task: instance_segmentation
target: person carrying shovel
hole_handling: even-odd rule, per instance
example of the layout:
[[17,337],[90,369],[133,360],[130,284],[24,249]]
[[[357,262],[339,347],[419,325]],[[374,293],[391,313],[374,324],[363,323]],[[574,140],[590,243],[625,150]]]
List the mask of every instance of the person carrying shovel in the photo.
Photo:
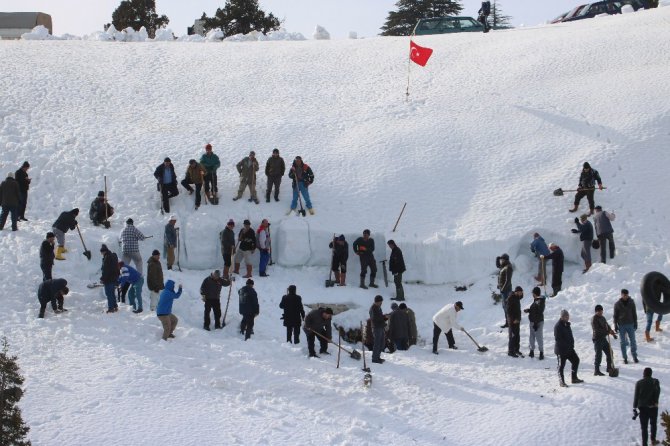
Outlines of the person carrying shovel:
[[319,333],[320,354],[331,354],[327,351],[328,343],[332,338],[332,328],[331,321],[333,313],[332,309],[328,307],[326,308],[320,307],[317,309],[313,310],[308,313],[304,320],[304,324],[303,329],[307,338],[309,357],[319,357],[315,351],[315,338]]
[[574,207],[568,211],[573,212],[577,212],[581,199],[586,196],[589,206],[590,211],[588,215],[593,215],[595,207],[594,201],[595,185],[598,182],[598,189],[603,190],[602,180],[597,170],[591,168],[590,164],[588,162],[584,162],[582,171],[580,175],[578,186],[574,200]]

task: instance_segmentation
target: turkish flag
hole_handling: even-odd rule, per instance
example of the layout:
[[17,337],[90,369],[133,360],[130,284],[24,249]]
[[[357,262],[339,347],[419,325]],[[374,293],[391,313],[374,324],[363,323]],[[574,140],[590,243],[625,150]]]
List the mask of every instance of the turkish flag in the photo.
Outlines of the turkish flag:
[[416,44],[410,39],[410,60],[421,66],[425,66],[432,54],[433,50],[429,48],[420,46]]

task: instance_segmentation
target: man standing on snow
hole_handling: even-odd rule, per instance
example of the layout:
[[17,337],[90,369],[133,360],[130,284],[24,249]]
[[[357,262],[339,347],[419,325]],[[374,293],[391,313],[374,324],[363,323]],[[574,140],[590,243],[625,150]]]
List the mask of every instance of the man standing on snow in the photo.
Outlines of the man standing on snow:
[[65,233],[76,228],[78,224],[76,218],[79,213],[79,208],[75,208],[70,211],[62,212],[52,226],[52,229],[56,237],[58,246],[57,246],[55,258],[57,260],[66,260],[61,254],[68,252],[64,245],[65,239]]
[[115,291],[118,285],[118,281],[120,274],[118,264],[118,258],[116,254],[110,251],[106,245],[102,243],[100,250],[102,257],[103,255],[100,282],[104,285],[104,290],[108,303],[108,308],[106,313],[114,313],[118,311],[118,307],[117,300],[115,296]]
[[260,257],[259,266],[259,275],[262,277],[270,277],[266,272],[266,269],[270,259],[271,242],[270,231],[270,224],[267,219],[263,219],[257,230],[257,238]]
[[528,313],[529,323],[529,347],[530,345],[529,357],[533,359],[536,340],[539,351],[539,360],[544,360],[543,347],[543,332],[545,303],[546,299],[541,294],[540,287],[535,287],[532,291],[533,302],[528,309],[523,310]]
[[601,263],[606,263],[607,251],[607,242],[609,242],[610,258],[612,260],[615,256],[615,244],[613,238],[613,230],[611,222],[615,220],[616,215],[607,211],[603,211],[601,206],[596,206],[594,219],[595,231],[600,244],[600,255]]
[[181,296],[182,292],[182,287],[180,284],[176,293],[174,290],[175,282],[172,280],[167,280],[160,295],[158,304],[156,310],[156,314],[162,325],[163,329],[162,339],[166,341],[170,338],[175,338],[173,333],[178,323],[178,319],[172,312],[173,301]]
[[314,181],[314,175],[312,169],[307,164],[303,163],[301,156],[296,156],[288,175],[293,181],[292,185],[293,191],[293,196],[289,211],[287,215],[296,210],[299,194],[301,194],[305,201],[305,205],[311,215],[315,214],[311,201],[308,188]]
[[186,172],[185,177],[181,182],[182,186],[192,195],[194,191],[190,184],[195,184],[195,210],[199,209],[201,202],[201,192],[206,172],[204,168],[194,159],[190,159]]
[[134,222],[132,218],[128,218],[126,221],[126,226],[119,235],[119,242],[122,248],[122,259],[125,265],[129,265],[132,259],[139,274],[143,274],[143,267],[142,258],[139,249],[139,241],[145,240],[146,238],[141,231],[134,227]]
[[251,279],[247,279],[245,286],[238,291],[239,301],[239,313],[242,317],[240,329],[241,333],[245,335],[245,341],[248,340],[253,332],[255,316],[256,318],[259,314],[259,305],[257,293],[254,289],[254,281]]
[[0,230],[3,230],[8,216],[11,215],[11,223],[12,231],[17,231],[18,213],[21,197],[20,189],[18,184],[14,177],[14,173],[9,173],[5,181],[0,184],[0,206],[2,206],[2,210],[0,213]]
[[55,255],[54,254],[55,238],[55,234],[53,232],[48,232],[46,235],[46,239],[42,243],[40,249],[40,266],[43,273],[43,281],[50,280],[52,279],[52,270],[54,262]]
[[622,355],[624,359],[624,363],[628,365],[627,352],[627,347],[630,342],[632,358],[635,363],[638,363],[637,348],[635,333],[637,329],[637,317],[636,308],[634,300],[630,298],[629,293],[627,289],[622,289],[620,299],[615,303],[613,316],[615,332],[621,332],[621,339],[620,343]]
[[320,347],[320,354],[331,354],[327,352],[328,344],[328,340],[332,340],[332,327],[331,322],[333,311],[331,308],[318,307],[320,308],[311,311],[305,316],[303,330],[305,332],[307,339],[309,357],[319,357],[315,351],[315,345],[316,333],[320,335],[319,339]]
[[642,442],[643,446],[648,446],[648,425],[651,424],[651,445],[657,445],[661,443],[657,440],[657,425],[658,409],[660,394],[660,382],[656,379],[652,378],[652,369],[648,367],[643,370],[643,378],[636,383],[634,395],[633,409],[639,411],[639,415],[642,435]]
[[458,324],[457,319],[457,314],[464,309],[463,305],[461,301],[458,301],[454,304],[447,304],[433,316],[433,320],[434,324],[433,329],[433,354],[438,354],[438,343],[441,332],[444,332],[450,349],[457,349],[452,331],[453,328],[463,331],[463,327]]
[[520,286],[516,286],[514,293],[509,296],[507,304],[508,344],[508,356],[519,358],[524,356],[520,351],[520,333],[521,311],[520,301],[523,297],[523,290]]
[[551,242],[549,246],[550,254],[545,256],[541,255],[540,257],[543,261],[548,259],[552,259],[552,282],[551,284],[553,292],[550,297],[555,297],[560,291],[562,287],[562,276],[564,268],[564,256],[563,252],[559,246]]
[[386,317],[383,313],[381,306],[384,298],[380,295],[375,296],[373,305],[370,307],[369,312],[374,340],[372,354],[372,362],[375,363],[382,364],[385,360],[380,357],[382,351],[385,343],[385,333]]
[[279,156],[279,150],[275,148],[272,153],[272,156],[266,161],[265,173],[267,177],[266,202],[270,202],[270,197],[273,186],[274,186],[274,200],[279,202],[279,193],[281,180],[285,172],[285,163],[283,158]]
[[598,189],[603,190],[602,181],[597,170],[592,169],[589,163],[585,162],[583,165],[583,169],[580,175],[577,191],[574,200],[574,207],[568,211],[575,212],[579,209],[579,204],[582,198],[586,195],[588,202],[590,211],[588,215],[592,215],[594,211],[594,194],[596,181],[598,184]]
[[537,232],[533,234],[534,240],[531,242],[530,247],[531,252],[535,254],[538,259],[538,272],[534,279],[539,282],[539,285],[545,285],[546,281],[545,272],[546,274],[546,268],[540,256],[547,256],[550,252],[548,247],[544,239]]
[[505,318],[505,323],[499,328],[508,328],[507,315],[508,311],[507,306],[508,298],[512,290],[512,282],[513,268],[510,262],[508,253],[505,253],[496,258],[496,267],[499,268],[498,281],[497,287],[500,291]]
[[572,373],[571,380],[573,384],[585,382],[577,377],[577,373],[580,360],[574,349],[574,340],[569,319],[569,314],[567,310],[563,309],[559,320],[554,327],[555,347],[554,351],[557,356],[559,383],[561,387],[568,387],[564,378],[564,369],[566,361],[570,361],[572,368]]
[[150,292],[150,310],[155,312],[160,292],[164,287],[162,266],[160,260],[160,252],[157,250],[153,250],[152,255],[148,260],[147,265],[147,285]]
[[409,341],[411,328],[410,327],[410,320],[405,306],[405,309],[400,308],[396,302],[391,305],[392,311],[388,318],[389,319],[388,336],[395,345],[397,350],[409,350]]
[[169,220],[165,227],[164,234],[164,249],[166,254],[167,262],[167,269],[171,271],[175,261],[175,249],[177,246],[178,241],[178,237],[177,232],[178,228],[175,227],[177,218],[173,214],[169,219]]
[[179,194],[178,189],[177,177],[175,173],[174,168],[169,157],[166,157],[163,163],[158,166],[155,170],[154,175],[158,182],[159,191],[161,192],[162,202],[162,210],[166,212],[170,212],[170,208],[169,199],[178,195]]
[[603,315],[603,307],[599,304],[595,306],[595,313],[591,320],[592,332],[592,338],[595,352],[594,371],[594,376],[605,376],[600,370],[600,366],[602,358],[602,353],[605,353],[607,367],[606,371],[609,373],[612,367],[611,348],[608,339],[608,335],[613,335],[615,339],[617,338],[615,333],[611,328]]
[[346,286],[346,279],[348,255],[348,244],[343,234],[339,235],[341,236],[334,237],[332,241],[328,244],[332,251],[332,256],[331,269],[335,276],[335,281],[338,286]]
[[480,9],[478,12],[478,20],[484,27],[484,33],[489,32],[490,28],[488,21],[488,17],[490,14],[491,8],[490,1],[486,0],[483,1]]
[[402,276],[406,269],[402,252],[396,244],[394,240],[389,240],[387,244],[391,250],[391,254],[389,260],[389,269],[393,276],[394,283],[396,288],[396,296],[391,300],[403,301],[405,300],[402,280]]
[[63,296],[68,294],[69,290],[67,286],[67,281],[61,278],[59,279],[53,279],[42,282],[38,288],[38,299],[40,303],[40,308],[38,318],[44,318],[46,307],[50,301],[54,312],[57,314],[66,311],[63,307],[64,300]]
[[210,331],[210,312],[214,312],[214,329],[222,329],[221,320],[221,309],[220,296],[222,288],[224,284],[221,279],[220,272],[219,270],[215,270],[207,277],[203,281],[200,288],[200,292],[204,305],[204,319],[203,328],[208,331]]
[[361,269],[360,276],[360,288],[367,289],[369,288],[365,284],[365,279],[368,267],[370,270],[370,278],[369,287],[378,288],[378,285],[375,284],[375,280],[377,271],[376,262],[374,255],[375,244],[373,239],[370,236],[371,233],[369,229],[365,229],[362,236],[355,240],[352,246],[354,253],[359,256]]
[[256,173],[259,169],[258,161],[256,160],[254,151],[250,151],[249,156],[242,159],[236,166],[238,172],[240,176],[240,184],[238,190],[237,196],[233,198],[233,202],[241,198],[246,188],[249,187],[250,193],[250,197],[248,201],[251,202],[259,203],[256,192]]
[[[217,171],[220,166],[220,159],[212,150],[212,145],[208,143],[205,147],[205,154],[202,155],[200,159],[200,164],[206,171],[204,179],[205,194],[211,199],[216,200],[218,192],[217,175]],[[218,205],[218,202],[213,203]]]
[[142,291],[142,287],[144,284],[144,279],[141,273],[129,265],[124,264],[124,262],[119,262],[120,272],[119,284],[122,286],[128,283],[129,289],[129,303],[133,308],[133,313],[138,314],[143,312]]
[[94,225],[95,226],[103,225],[105,228],[109,228],[111,225],[107,219],[113,215],[114,211],[113,207],[107,202],[104,191],[99,191],[96,198],[92,202],[89,211],[89,217]]
[[232,265],[233,256],[235,249],[235,238],[234,229],[235,223],[231,218],[227,223],[223,231],[221,231],[219,235],[221,246],[221,251],[224,263],[223,278],[227,280],[230,280],[229,270]]
[[300,343],[299,337],[301,322],[305,320],[305,312],[301,296],[296,294],[296,285],[290,285],[287,290],[287,294],[283,296],[279,305],[279,308],[284,310],[282,318],[283,320],[283,324],[286,328],[286,334],[287,342],[291,342],[293,336],[293,343],[296,344]]
[[25,211],[27,206],[28,192],[31,180],[28,176],[28,170],[30,167],[29,161],[24,161],[21,167],[15,173],[14,177],[19,185],[20,195],[20,201],[18,209],[18,221],[28,221],[25,217]]
[[571,232],[580,234],[580,241],[582,242],[581,257],[584,261],[585,267],[582,272],[585,273],[589,270],[592,264],[591,253],[591,247],[594,236],[594,231],[593,226],[589,220],[587,214],[582,214],[579,218],[575,217],[574,221],[578,229],[572,229]]
[[251,257],[254,253],[257,246],[256,236],[249,220],[245,219],[243,223],[243,229],[241,229],[238,235],[238,239],[239,249],[235,255],[234,274],[239,274],[241,262],[244,260],[246,267],[247,274],[243,278],[251,278],[253,266],[251,261]]

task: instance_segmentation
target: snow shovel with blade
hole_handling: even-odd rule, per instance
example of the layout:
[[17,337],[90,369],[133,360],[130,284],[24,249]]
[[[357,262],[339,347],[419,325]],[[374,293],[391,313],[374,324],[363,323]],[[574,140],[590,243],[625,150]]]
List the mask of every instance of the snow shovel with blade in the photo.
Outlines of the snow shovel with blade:
[[477,350],[480,352],[484,352],[488,351],[488,348],[484,346],[480,346],[470,334],[463,328],[463,332],[468,336],[477,347]]
[[[553,196],[563,196],[565,192],[569,192],[588,191],[592,191],[596,189],[597,188],[581,188],[569,190],[564,190],[561,188],[559,188],[553,191]],[[603,187],[602,190],[607,189],[606,187]]]
[[327,342],[336,346],[341,350],[349,354],[352,359],[359,360],[361,359],[361,354],[355,348],[351,351],[335,343],[319,333],[315,331],[310,329],[310,331],[320,338],[326,340]]
[[81,233],[78,225],[77,224],[76,228],[83,246],[84,250],[83,255],[86,256],[89,261],[91,260],[91,252],[88,250],[87,249],[85,244]]
[[300,190],[298,188],[298,197],[300,208],[297,212],[298,215],[303,215],[301,216],[306,217],[306,211],[303,206]]
[[[332,267],[331,267],[329,273],[329,277],[325,281],[325,288],[334,287],[335,283],[336,282],[332,280]],[[333,238],[332,242],[333,244],[331,260],[331,266],[335,257],[335,242],[336,244],[335,234],[333,234]]]
[[608,341],[610,352],[611,362],[611,366],[609,370],[608,371],[609,376],[612,377],[618,377],[619,375],[619,369],[615,367],[614,362],[614,357],[610,339],[609,334],[608,335]]

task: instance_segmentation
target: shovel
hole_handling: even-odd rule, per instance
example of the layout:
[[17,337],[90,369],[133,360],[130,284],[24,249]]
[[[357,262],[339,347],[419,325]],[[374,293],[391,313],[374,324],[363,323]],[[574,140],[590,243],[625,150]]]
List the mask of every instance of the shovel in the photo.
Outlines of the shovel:
[[77,224],[76,228],[83,246],[84,250],[83,255],[86,256],[89,261],[91,260],[91,252],[88,250],[87,249],[85,244],[81,233],[78,225]]
[[480,352],[484,352],[488,351],[488,348],[484,346],[480,346],[470,334],[463,328],[463,332],[468,336],[477,347],[477,350]]
[[299,200],[300,208],[297,212],[298,214],[303,216],[304,218],[306,215],[306,210],[304,209],[301,197],[301,194],[298,188],[298,198]]
[[320,338],[326,340],[327,342],[336,346],[341,350],[348,353],[352,359],[359,360],[361,359],[361,355],[355,348],[351,351],[335,343],[319,333],[311,329],[310,330],[310,331]]
[[[325,280],[325,286],[326,288],[330,287],[334,287],[335,283],[332,279],[332,268],[330,268],[329,275],[328,279]],[[334,247],[335,241],[335,234],[333,234],[333,242],[332,240],[333,245],[332,252],[331,265],[332,265],[335,255],[335,251]]]
[[609,334],[608,335],[608,341],[610,352],[611,362],[611,367],[608,373],[610,377],[618,377],[619,375],[619,369],[614,366],[614,357],[610,339]]
[[[561,188],[559,188],[553,191],[553,196],[563,196],[565,191],[566,192],[570,192],[587,191],[591,191],[596,189],[594,188],[581,188],[569,190],[564,190]],[[601,188],[603,189],[603,190],[608,188],[605,187]]]

